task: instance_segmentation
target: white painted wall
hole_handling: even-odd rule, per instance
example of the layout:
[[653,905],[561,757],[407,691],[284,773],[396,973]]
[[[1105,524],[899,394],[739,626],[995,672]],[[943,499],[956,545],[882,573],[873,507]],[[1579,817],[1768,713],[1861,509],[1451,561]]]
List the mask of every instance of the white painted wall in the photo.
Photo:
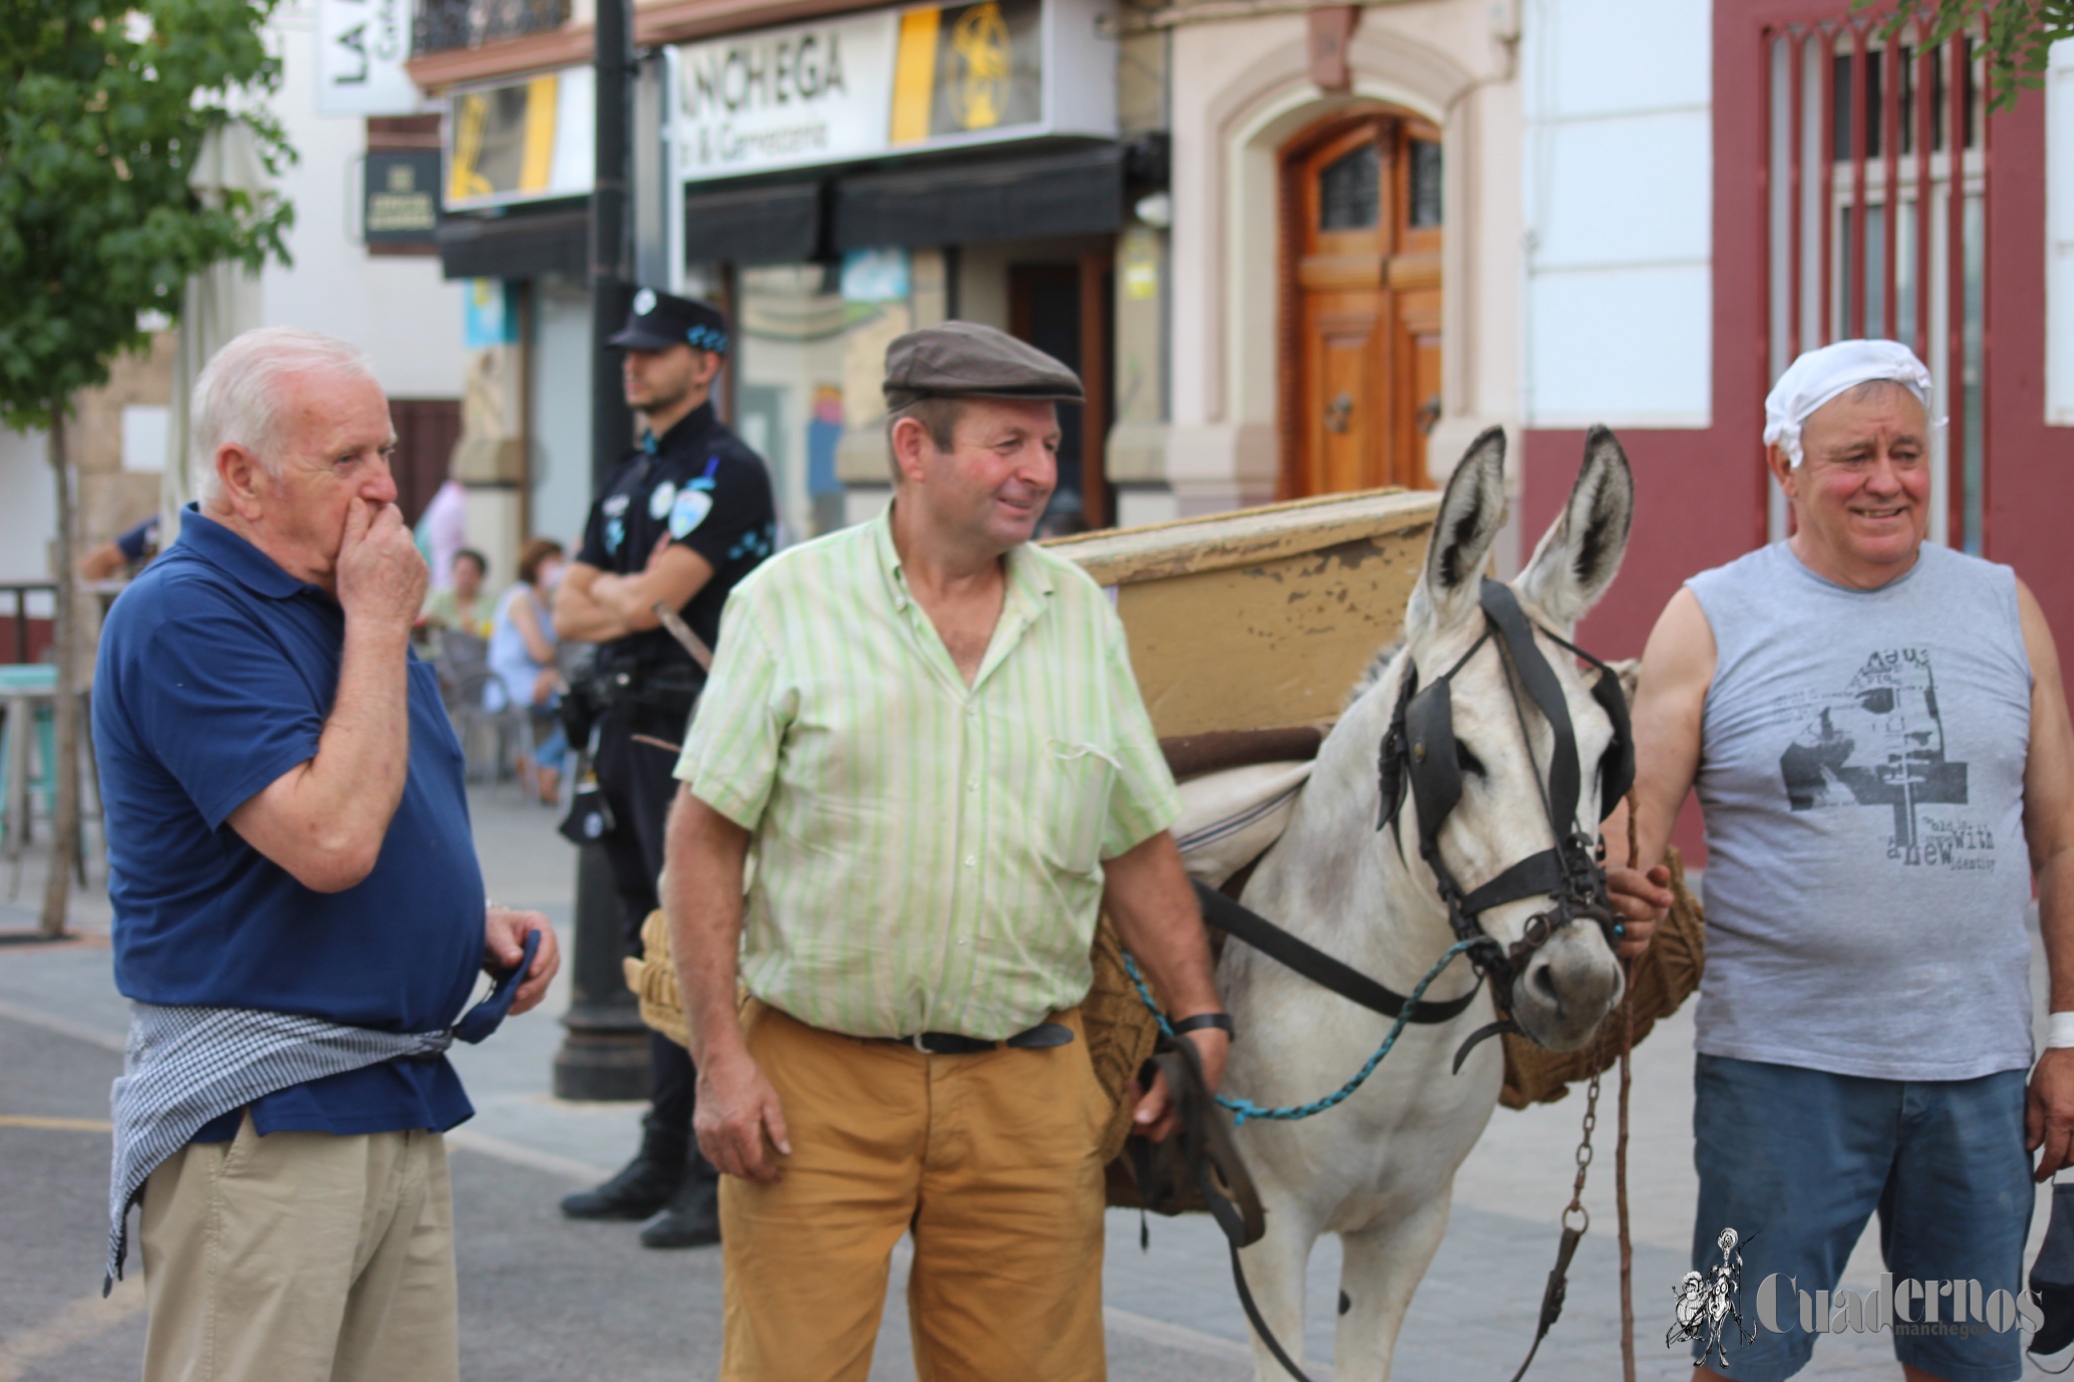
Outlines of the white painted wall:
[[1711,353],[1711,7],[1708,0],[1527,0],[1521,56],[1525,99],[1523,192],[1527,227],[1523,389],[1527,425],[1556,428],[1590,423],[1700,428],[1709,425]]
[[[55,535],[55,491],[47,458],[45,435],[41,432],[25,433],[0,430],[0,581],[29,581],[49,579],[49,546]],[[0,650],[10,659],[12,650]],[[5,610],[11,614],[11,600]]]
[[[262,276],[263,324],[302,326],[342,337],[366,350],[384,390],[397,397],[458,397],[462,390],[461,286],[442,281],[436,257],[370,257],[357,239],[358,158],[365,150],[365,124],[358,118],[319,118],[316,113],[314,5],[302,0],[279,10],[268,29],[284,62],[284,82],[272,105],[300,159],[279,184],[296,207],[296,222],[289,236],[292,267],[272,266]],[[0,579],[47,579],[48,546],[55,532],[54,498],[41,436],[0,431]]]
[[2074,41],[2062,41],[2053,45],[2047,82],[2046,173],[2047,198],[2046,333],[2046,422],[2056,425],[2074,425]]
[[290,242],[293,267],[270,266],[262,279],[264,323],[310,328],[348,340],[367,352],[383,389],[396,397],[459,397],[463,383],[461,284],[442,281],[437,257],[370,257],[358,240],[358,161],[365,149],[365,124],[359,118],[323,118],[316,115],[315,14],[312,0],[297,0],[279,10],[271,24],[284,65],[284,81],[273,107],[302,158],[281,180],[281,189],[296,205],[296,222]]
[[536,281],[534,293],[532,371],[529,386],[531,406],[531,534],[559,539],[572,557],[580,546],[591,497],[590,452],[590,371],[592,359],[590,296],[586,287],[557,279]]

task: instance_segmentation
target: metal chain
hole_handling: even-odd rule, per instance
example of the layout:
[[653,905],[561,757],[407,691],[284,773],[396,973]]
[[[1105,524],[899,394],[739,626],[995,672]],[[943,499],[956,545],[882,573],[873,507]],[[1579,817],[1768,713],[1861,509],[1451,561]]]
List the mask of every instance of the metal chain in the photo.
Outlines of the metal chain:
[[1538,1352],[1540,1344],[1560,1315],[1567,1292],[1567,1274],[1579,1242],[1589,1228],[1590,1216],[1582,1197],[1593,1155],[1592,1139],[1597,1120],[1597,1105],[1600,1087],[1599,1075],[1594,1074],[1589,1083],[1580,1141],[1575,1157],[1577,1167],[1571,1200],[1561,1214],[1562,1232],[1554,1265],[1548,1276],[1534,1338],[1526,1356],[1512,1376],[1511,1382],[1521,1382]]
[[[1589,1081],[1579,1143],[1575,1156],[1577,1168],[1571,1200],[1563,1212],[1562,1223],[1568,1229],[1572,1213],[1580,1217],[1578,1232],[1584,1232],[1589,1228],[1590,1216],[1582,1201],[1582,1197],[1593,1156],[1592,1140],[1597,1123],[1597,1104],[1600,1092],[1600,1073],[1594,1073]],[[1634,794],[1631,788],[1628,798],[1627,838],[1629,867],[1634,867],[1638,850]],[[1597,1039],[1603,1042],[1609,1038],[1606,1028],[1603,1024]],[[1630,1032],[1632,1027],[1631,1000],[1626,1020]],[[1603,858],[1604,841],[1602,836],[1598,845]]]
[[1581,1220],[1576,1226],[1578,1233],[1587,1232],[1591,1217],[1582,1200],[1588,1172],[1594,1156],[1592,1142],[1597,1120],[1597,1106],[1600,1090],[1600,1075],[1595,1073],[1589,1080],[1585,1110],[1582,1121],[1581,1138],[1575,1156],[1577,1169],[1573,1184],[1573,1194],[1561,1217],[1561,1222],[1566,1229],[1571,1227],[1570,1220],[1573,1213]]

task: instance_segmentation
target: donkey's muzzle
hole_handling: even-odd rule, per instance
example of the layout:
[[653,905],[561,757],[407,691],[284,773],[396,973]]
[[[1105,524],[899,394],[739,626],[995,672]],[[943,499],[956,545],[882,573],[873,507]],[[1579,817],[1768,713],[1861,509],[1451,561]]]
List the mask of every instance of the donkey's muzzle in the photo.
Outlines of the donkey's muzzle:
[[1557,900],[1553,906],[1530,917],[1523,929],[1522,936],[1507,949],[1507,964],[1513,976],[1524,973],[1528,960],[1562,930],[1573,924],[1581,922],[1597,924],[1609,947],[1618,941],[1620,927],[1608,904],[1590,898]]

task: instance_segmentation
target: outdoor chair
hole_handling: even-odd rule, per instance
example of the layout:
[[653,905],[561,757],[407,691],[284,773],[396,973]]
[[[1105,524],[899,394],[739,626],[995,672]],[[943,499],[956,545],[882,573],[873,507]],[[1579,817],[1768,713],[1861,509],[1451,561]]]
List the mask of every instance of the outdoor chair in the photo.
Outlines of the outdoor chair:
[[[38,810],[47,823],[56,819],[57,757],[54,720],[57,691],[57,668],[47,663],[0,664],[0,847],[10,865],[9,897],[19,892],[23,857]],[[73,866],[82,886],[86,881],[86,825],[99,823],[100,809],[89,722],[87,692],[75,691],[79,703],[80,793],[81,829]]]
[[[487,665],[487,640],[462,630],[444,629],[437,634],[435,664],[448,713],[464,752],[469,780],[497,783],[517,775],[512,771],[515,759],[532,760],[536,749],[532,718],[527,707],[511,703],[500,678]],[[481,757],[481,746],[487,742],[487,760]]]

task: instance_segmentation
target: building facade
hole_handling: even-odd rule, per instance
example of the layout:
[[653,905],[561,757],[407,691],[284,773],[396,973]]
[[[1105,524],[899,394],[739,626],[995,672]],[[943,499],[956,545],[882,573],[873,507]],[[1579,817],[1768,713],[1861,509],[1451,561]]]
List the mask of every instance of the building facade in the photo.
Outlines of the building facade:
[[[2074,65],[2060,53],[2045,91],[1989,114],[1981,56],[1963,38],[1933,49],[1832,1],[1421,0],[1298,10],[1275,0],[1021,0],[887,7],[842,0],[659,0],[636,7],[632,277],[718,299],[738,323],[721,408],[772,463],[787,534],[803,537],[872,512],[888,493],[876,380],[887,339],[949,315],[988,321],[1038,342],[1082,370],[1091,396],[1069,422],[1060,506],[1093,525],[1142,522],[1373,484],[1435,484],[1483,427],[1511,434],[1515,520],[1499,562],[1508,569],[1561,505],[1591,422],[1615,426],[1636,466],[1641,508],[1626,571],[1586,633],[1598,650],[1633,654],[1677,582],[1784,531],[1759,444],[1764,391],[1797,350],[1848,334],[1893,334],[1919,349],[1942,384],[1933,537],[2016,565],[2063,632],[2074,625],[2074,573],[2051,558],[2074,413]],[[453,469],[471,486],[471,537],[497,557],[533,531],[574,539],[589,496],[591,11],[567,0],[489,6],[420,0],[408,76],[426,117],[357,122],[304,112],[324,17],[290,10],[277,22],[291,79],[280,101],[298,145],[296,268],[267,272],[264,317],[336,331],[368,347],[394,397],[421,403],[418,489]],[[442,206],[432,230],[398,238],[364,186],[411,159],[435,173]],[[5,514],[48,513],[47,481],[35,438],[7,438]],[[5,544],[18,575],[41,574],[41,543]]]
[[[286,240],[292,263],[272,264],[236,292],[242,325],[296,325],[326,332],[361,346],[396,407],[405,465],[443,473],[462,390],[461,288],[444,281],[434,258],[368,252],[361,189],[370,147],[383,144],[381,122],[324,109],[319,5],[312,0],[280,4],[266,27],[267,40],[282,61],[282,83],[270,104],[299,158],[273,179],[273,189],[293,203],[297,214]],[[110,385],[76,398],[68,448],[76,486],[75,551],[84,552],[160,510],[168,464],[177,462],[173,399],[177,331],[157,331],[149,354],[113,361]],[[0,431],[0,582],[50,581],[56,525],[55,495],[43,435]],[[49,599],[39,596],[28,602],[35,648],[48,638]]]

